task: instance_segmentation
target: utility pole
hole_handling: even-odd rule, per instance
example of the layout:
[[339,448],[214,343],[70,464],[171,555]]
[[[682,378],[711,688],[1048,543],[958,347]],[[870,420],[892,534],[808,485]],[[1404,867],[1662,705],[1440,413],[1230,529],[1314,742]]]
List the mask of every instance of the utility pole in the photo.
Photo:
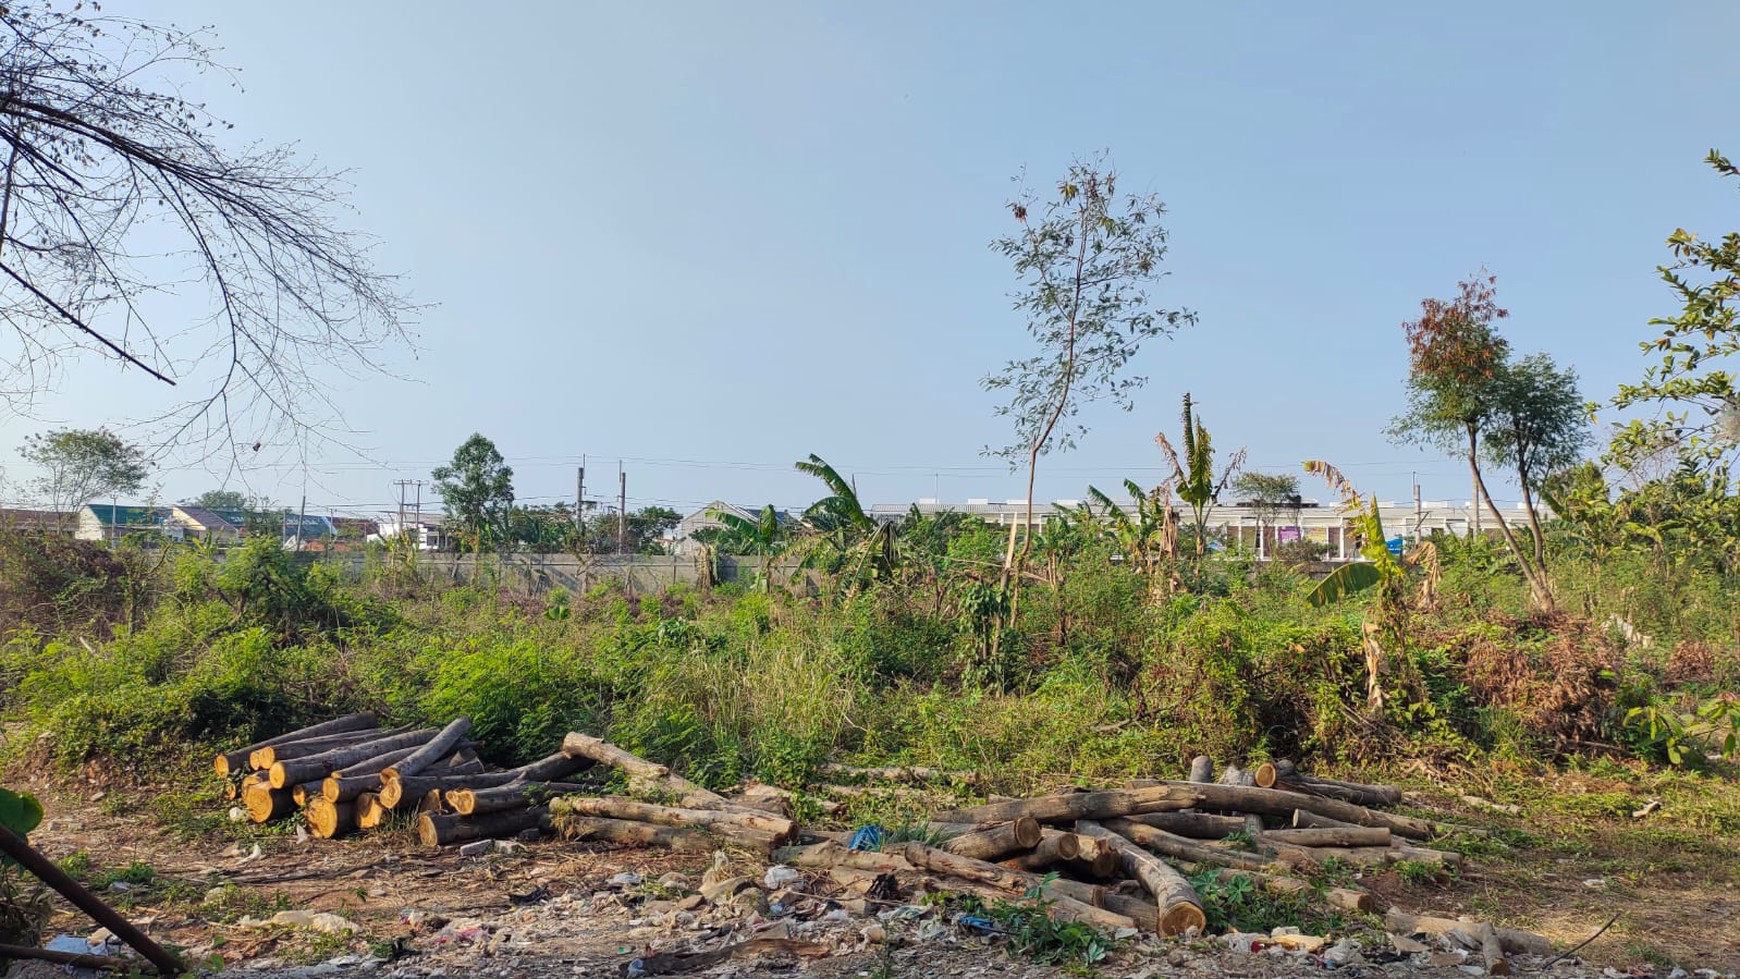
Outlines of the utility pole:
[[1421,490],[1417,471],[1413,475],[1413,485],[1415,512],[1414,536],[1417,542],[1420,538],[1423,521]]
[[585,468],[583,464],[577,468],[577,473],[574,524],[576,539],[582,538],[584,534],[584,527],[583,516]]
[[619,459],[619,498],[618,521],[618,553],[626,553],[627,531],[626,488],[626,474],[621,468],[621,463]]
[[396,530],[396,535],[403,539],[406,535],[406,491],[413,481],[400,479],[394,482],[398,490],[398,500]]
[[303,540],[306,517],[306,492],[302,495],[296,532],[296,551],[299,552],[303,549]]

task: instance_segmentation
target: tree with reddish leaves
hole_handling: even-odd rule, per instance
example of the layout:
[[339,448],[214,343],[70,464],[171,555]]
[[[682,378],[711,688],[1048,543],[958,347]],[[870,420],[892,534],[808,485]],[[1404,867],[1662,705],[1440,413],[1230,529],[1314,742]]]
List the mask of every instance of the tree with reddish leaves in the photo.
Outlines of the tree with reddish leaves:
[[1489,494],[1480,465],[1482,438],[1501,423],[1515,394],[1507,342],[1493,326],[1509,313],[1496,304],[1495,277],[1484,271],[1459,284],[1459,292],[1453,299],[1423,299],[1420,318],[1402,324],[1410,352],[1407,411],[1393,420],[1388,433],[1393,440],[1466,455],[1475,496],[1475,531],[1479,529],[1479,505],[1484,503],[1522,571],[1534,605],[1546,610],[1556,607],[1548,579],[1532,548],[1525,549]]

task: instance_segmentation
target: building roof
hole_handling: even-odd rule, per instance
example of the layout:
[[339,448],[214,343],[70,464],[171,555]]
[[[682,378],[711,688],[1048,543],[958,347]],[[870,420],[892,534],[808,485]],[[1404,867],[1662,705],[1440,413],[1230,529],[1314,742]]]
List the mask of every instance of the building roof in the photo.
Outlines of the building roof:
[[103,504],[87,504],[85,509],[89,511],[105,526],[122,527],[144,527],[160,525],[168,521],[171,515],[171,509],[167,507],[155,507]]
[[244,521],[233,520],[225,516],[221,512],[198,506],[179,506],[175,508],[183,517],[205,531],[221,533],[239,533]]
[[78,515],[51,510],[19,508],[0,508],[0,529],[55,529],[76,524]]

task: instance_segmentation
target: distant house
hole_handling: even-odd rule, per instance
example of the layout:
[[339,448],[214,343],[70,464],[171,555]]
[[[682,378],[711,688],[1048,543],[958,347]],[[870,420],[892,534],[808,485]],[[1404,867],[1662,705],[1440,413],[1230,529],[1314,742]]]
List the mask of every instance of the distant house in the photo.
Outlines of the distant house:
[[78,514],[51,510],[0,508],[0,531],[36,533],[73,534],[78,525]]
[[[721,513],[730,514],[752,523],[760,521],[763,506],[742,506],[716,500],[684,517],[677,525],[674,532],[674,552],[678,554],[692,553],[695,546],[692,536],[699,531],[724,527],[724,523],[716,514]],[[775,519],[782,526],[794,524],[797,519],[785,510],[776,510]]]
[[407,514],[401,515],[394,513],[386,516],[378,522],[378,530],[368,539],[385,541],[408,536],[419,550],[443,550],[449,547],[449,536],[444,529],[444,517],[439,514]]
[[180,505],[170,507],[171,518],[183,528],[184,537],[220,546],[228,546],[237,542],[244,534],[245,519],[236,511],[225,512],[192,505]]
[[79,510],[77,528],[74,535],[77,539],[95,541],[114,541],[135,533],[155,533],[174,540],[184,540],[187,529],[176,520],[172,507],[119,506],[108,504],[90,504]]
[[336,537],[342,541],[347,540],[366,541],[379,534],[379,522],[371,519],[361,518],[331,517],[330,521],[334,529]]

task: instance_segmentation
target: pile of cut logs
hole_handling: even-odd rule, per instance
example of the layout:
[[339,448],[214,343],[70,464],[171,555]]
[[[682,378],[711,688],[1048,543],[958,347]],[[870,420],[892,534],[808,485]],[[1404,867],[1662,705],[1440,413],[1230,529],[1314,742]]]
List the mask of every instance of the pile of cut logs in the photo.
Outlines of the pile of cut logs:
[[[432,846],[555,830],[572,839],[708,854],[728,844],[813,873],[858,898],[885,896],[907,886],[1013,900],[1044,884],[1051,914],[1109,929],[1137,928],[1169,937],[1206,929],[1203,903],[1187,875],[1245,876],[1272,893],[1313,900],[1343,911],[1374,911],[1373,895],[1355,886],[1320,887],[1301,877],[1331,862],[1364,868],[1402,861],[1458,866],[1462,856],[1424,843],[1457,832],[1479,832],[1385,810],[1401,802],[1399,789],[1312,777],[1287,762],[1264,763],[1247,772],[1232,765],[1216,780],[1210,759],[1198,757],[1187,781],[1140,780],[1115,788],[1079,789],[1029,798],[1002,798],[937,814],[902,841],[887,838],[874,849],[851,849],[852,833],[799,827],[791,816],[792,794],[766,785],[723,796],[597,737],[570,732],[557,753],[521,768],[485,772],[465,739],[470,723],[462,717],[441,728],[382,731],[371,714],[342,718],[217,756],[216,768],[231,781],[250,818],[262,822],[288,815],[299,806],[312,833],[321,838],[378,826],[393,812],[415,813],[420,838]],[[629,795],[607,795],[569,778],[600,765],[626,775]],[[1484,947],[1490,969],[1502,972],[1504,951],[1535,951],[1514,934],[1495,930]]]
[[[723,841],[765,852],[792,839],[797,825],[786,816],[728,802],[722,797],[600,739],[577,733],[567,735],[559,752],[517,768],[488,772],[466,738],[472,723],[463,716],[440,728],[381,729],[374,714],[359,712],[216,755],[214,769],[228,784],[228,794],[252,822],[265,823],[299,813],[312,836],[325,839],[388,825],[394,815],[413,817],[421,841],[432,846],[537,834],[552,829],[552,810],[561,814],[565,834],[584,840],[710,852]],[[601,764],[625,771],[632,793],[674,801],[672,806],[654,805],[623,796],[589,796],[590,786],[564,780]]]

